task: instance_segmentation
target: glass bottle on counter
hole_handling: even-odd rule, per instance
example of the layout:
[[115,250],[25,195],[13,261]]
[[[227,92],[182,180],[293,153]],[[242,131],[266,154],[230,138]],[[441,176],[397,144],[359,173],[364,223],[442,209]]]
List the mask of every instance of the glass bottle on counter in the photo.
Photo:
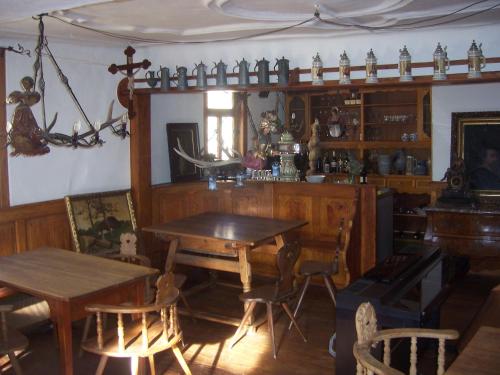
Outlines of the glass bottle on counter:
[[362,169],[360,173],[360,177],[359,180],[360,184],[367,184],[367,171],[365,166],[364,163]]
[[326,173],[330,173],[331,171],[331,165],[328,152],[326,152],[323,162],[323,172]]
[[316,159],[316,172],[318,173],[322,173],[323,171],[323,165],[321,157],[318,157],[317,161]]
[[330,167],[330,169],[332,173],[336,173],[337,171],[338,166],[337,162],[337,158],[335,152],[335,150],[333,150],[332,153],[332,159]]

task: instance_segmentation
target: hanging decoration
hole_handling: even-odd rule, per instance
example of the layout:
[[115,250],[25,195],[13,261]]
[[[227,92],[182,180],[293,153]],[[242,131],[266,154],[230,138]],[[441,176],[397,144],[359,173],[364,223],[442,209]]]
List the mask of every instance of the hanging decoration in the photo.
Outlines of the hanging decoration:
[[[114,100],[110,104],[107,118],[105,122],[91,122],[82,107],[71,87],[68,79],[63,73],[49,47],[44,31],[43,14],[37,17],[39,24],[39,34],[35,51],[35,61],[33,65],[33,77],[26,76],[20,80],[22,91],[13,91],[7,98],[7,104],[17,104],[11,122],[7,124],[7,145],[12,146],[11,156],[21,155],[32,156],[45,154],[50,152],[49,145],[89,148],[98,145],[102,145],[103,141],[100,136],[100,132],[109,126],[112,133],[124,139],[128,134],[127,127],[129,120],[127,113],[113,118],[112,114]],[[42,54],[46,54],[54,67],[62,84],[66,89],[82,118],[74,123],[72,134],[65,134],[53,131],[57,118],[57,112],[51,122],[47,125],[45,100],[46,86],[44,74]],[[42,108],[42,127],[39,126],[30,108],[40,101]],[[82,121],[89,130],[81,131]]]

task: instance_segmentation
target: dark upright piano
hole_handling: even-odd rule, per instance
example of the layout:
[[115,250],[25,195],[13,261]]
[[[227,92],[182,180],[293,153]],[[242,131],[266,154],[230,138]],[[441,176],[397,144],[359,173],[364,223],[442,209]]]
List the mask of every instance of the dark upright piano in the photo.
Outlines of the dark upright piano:
[[346,375],[355,374],[356,370],[356,363],[352,351],[353,345],[356,340],[355,319],[356,310],[361,303],[370,301],[376,310],[379,327],[384,328],[419,327],[432,327],[437,328],[439,324],[439,301],[443,288],[442,263],[443,255],[438,247],[422,245],[409,245],[398,254],[390,256],[360,278],[338,293],[336,309],[336,374]]

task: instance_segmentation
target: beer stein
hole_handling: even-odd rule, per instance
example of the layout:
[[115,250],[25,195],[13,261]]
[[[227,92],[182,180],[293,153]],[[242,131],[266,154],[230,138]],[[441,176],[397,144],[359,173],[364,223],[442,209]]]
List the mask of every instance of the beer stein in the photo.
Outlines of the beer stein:
[[[289,60],[282,57],[282,59],[276,59],[276,63],[274,67],[274,71],[277,72],[278,78],[278,84],[281,86],[287,86],[288,84],[289,72]],[[278,68],[278,70],[276,70],[276,65]]]
[[157,75],[160,80],[160,87],[162,91],[167,91],[170,87],[169,69],[166,67],[161,67],[160,65],[160,69],[157,73]]
[[433,54],[434,69],[433,80],[445,80],[447,77],[446,71],[449,69],[450,65],[446,50],[447,49],[446,45],[443,49],[439,42]]
[[188,87],[187,76],[187,68],[182,66],[178,67],[176,65],[176,73],[173,74],[173,78],[177,77],[177,86],[179,90],[183,90],[187,88]]
[[400,81],[404,82],[405,81],[411,81],[413,80],[412,73],[411,60],[411,56],[408,51],[406,46],[404,46],[402,50],[399,50],[400,54],[399,59],[399,65]]
[[236,61],[236,65],[233,68],[233,72],[234,74],[236,68],[238,68],[238,83],[240,87],[247,87],[249,84],[249,73],[250,63],[249,63],[243,58],[240,62]]
[[254,68],[254,72],[258,72],[257,73],[258,84],[262,86],[268,86],[269,84],[269,61],[267,61],[264,57],[261,61],[256,60],[256,64]]
[[377,73],[377,60],[372,49],[369,49],[371,50],[367,53],[366,64],[366,78],[365,82],[368,83],[376,83],[378,82]]
[[194,75],[194,71],[196,70],[196,84],[197,88],[202,89],[206,89],[207,87],[207,81],[206,66],[201,60],[200,64],[195,64],[195,67],[192,72],[192,75]]
[[345,51],[344,51],[342,55],[340,56],[339,71],[339,84],[349,84],[351,83],[350,76],[350,61]]
[[476,44],[474,39],[468,53],[468,78],[477,78],[481,76],[481,69],[485,67],[486,63],[485,58],[482,52],[482,43],[479,44],[479,48]]
[[154,88],[157,84],[158,79],[156,77],[156,72],[154,71],[149,71],[147,72],[146,72],[145,76],[147,84],[152,88]]
[[323,64],[321,59],[319,55],[319,53],[318,52],[314,58],[313,56],[313,60],[311,70],[311,75],[312,85],[322,85],[324,84],[323,77]]
[[219,61],[221,62],[217,63],[214,62],[214,66],[211,70],[211,74],[213,74],[214,69],[216,69],[216,86],[219,87],[223,87],[227,86],[227,78],[226,71],[227,65],[222,62],[222,60]]

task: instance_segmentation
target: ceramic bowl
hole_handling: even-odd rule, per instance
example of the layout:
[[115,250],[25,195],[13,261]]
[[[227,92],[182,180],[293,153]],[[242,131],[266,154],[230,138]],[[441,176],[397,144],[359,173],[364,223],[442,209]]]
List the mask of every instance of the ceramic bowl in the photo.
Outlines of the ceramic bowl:
[[323,183],[325,179],[326,176],[324,175],[308,175],[310,176],[306,176],[306,178],[307,182],[312,183]]

